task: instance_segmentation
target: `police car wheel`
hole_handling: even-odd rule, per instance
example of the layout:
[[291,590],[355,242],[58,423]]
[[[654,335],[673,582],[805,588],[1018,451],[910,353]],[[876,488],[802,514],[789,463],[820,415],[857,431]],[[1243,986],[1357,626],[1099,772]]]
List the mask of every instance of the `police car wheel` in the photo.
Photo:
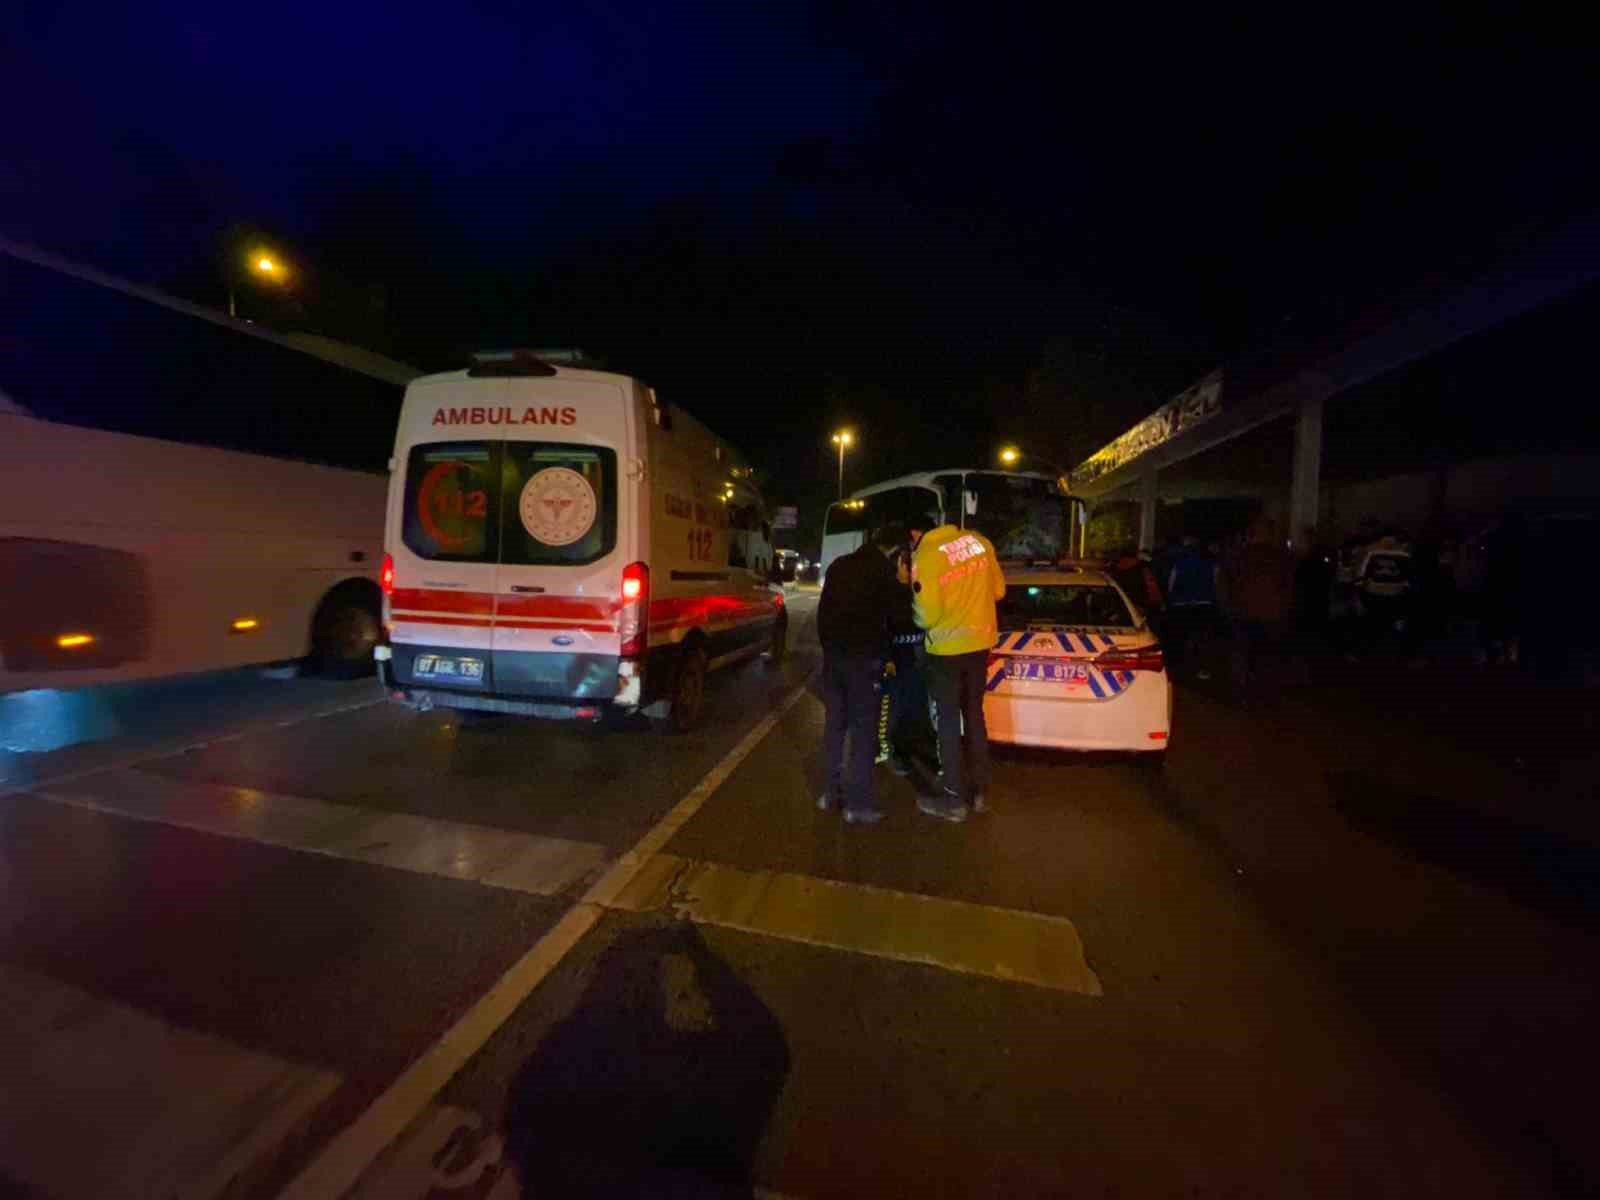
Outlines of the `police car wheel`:
[[707,659],[704,649],[696,647],[685,652],[679,661],[671,688],[667,714],[656,723],[657,730],[673,735],[687,733],[698,725],[703,714]]
[[774,626],[770,644],[765,657],[769,665],[780,665],[786,657],[788,641],[787,618],[781,618]]

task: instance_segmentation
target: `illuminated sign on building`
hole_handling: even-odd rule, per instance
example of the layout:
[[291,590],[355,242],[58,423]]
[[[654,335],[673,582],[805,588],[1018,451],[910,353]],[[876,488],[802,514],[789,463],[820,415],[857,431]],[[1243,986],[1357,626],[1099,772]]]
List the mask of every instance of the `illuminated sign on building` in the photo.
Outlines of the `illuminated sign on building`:
[[1071,472],[1071,482],[1078,486],[1087,485],[1125,466],[1147,453],[1211,419],[1221,411],[1223,382],[1222,371],[1215,371],[1162,407],[1090,457]]

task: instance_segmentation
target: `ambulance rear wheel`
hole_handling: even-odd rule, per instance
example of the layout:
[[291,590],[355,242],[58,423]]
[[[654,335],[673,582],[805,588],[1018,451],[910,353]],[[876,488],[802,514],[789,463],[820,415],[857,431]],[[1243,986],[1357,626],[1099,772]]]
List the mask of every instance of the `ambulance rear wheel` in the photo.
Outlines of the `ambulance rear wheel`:
[[667,714],[655,723],[659,731],[670,734],[684,734],[695,728],[703,716],[707,668],[707,657],[703,649],[697,646],[685,651],[679,661],[670,691]]

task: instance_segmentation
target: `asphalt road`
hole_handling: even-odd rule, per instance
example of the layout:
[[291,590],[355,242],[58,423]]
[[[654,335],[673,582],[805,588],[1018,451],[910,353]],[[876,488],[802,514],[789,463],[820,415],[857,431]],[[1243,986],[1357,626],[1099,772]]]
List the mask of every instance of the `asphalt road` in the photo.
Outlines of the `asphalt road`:
[[1595,928],[1373,827],[1374,795],[1294,711],[1242,714],[1207,696],[1181,694],[1167,772],[1109,760],[1002,752],[988,816],[952,827],[919,816],[908,781],[879,774],[889,820],[863,830],[814,811],[821,706],[805,687],[816,660],[812,593],[795,593],[791,659],[732,668],[713,677],[706,729],[689,737],[407,712],[385,702],[374,685],[230,675],[0,710],[0,997],[0,1195],[296,1196],[678,1196],[1520,1196],[1593,1194],[1586,1086],[1594,1070]]

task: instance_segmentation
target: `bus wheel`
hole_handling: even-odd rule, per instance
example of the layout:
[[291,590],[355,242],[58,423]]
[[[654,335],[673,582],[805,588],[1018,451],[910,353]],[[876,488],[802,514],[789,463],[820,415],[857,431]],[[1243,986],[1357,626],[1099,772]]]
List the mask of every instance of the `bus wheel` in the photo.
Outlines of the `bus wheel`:
[[781,665],[787,655],[788,638],[787,617],[780,617],[774,626],[770,644],[765,657],[767,662],[771,666]]
[[666,715],[654,723],[660,732],[671,734],[684,734],[697,727],[703,715],[707,666],[707,657],[703,648],[696,646],[685,651],[679,660],[672,685]]
[[335,678],[350,679],[373,673],[374,667],[373,651],[380,641],[380,620],[377,612],[368,600],[358,593],[351,591],[331,594],[319,609],[313,625],[313,662],[318,673]]

